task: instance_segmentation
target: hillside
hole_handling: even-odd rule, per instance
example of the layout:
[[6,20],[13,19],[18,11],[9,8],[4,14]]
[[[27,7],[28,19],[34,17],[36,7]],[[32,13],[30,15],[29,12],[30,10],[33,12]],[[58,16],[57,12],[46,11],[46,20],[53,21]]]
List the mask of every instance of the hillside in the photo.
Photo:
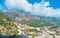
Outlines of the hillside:
[[30,25],[28,26],[37,27],[50,27],[54,29],[58,28],[59,26],[60,28],[60,26],[59,22],[52,21],[48,19],[42,19],[38,20],[32,20],[28,21],[24,20],[21,20],[20,23]]
[[7,16],[9,15],[4,14],[0,11],[0,34],[17,34],[18,30],[17,32],[16,25],[15,26],[14,21],[12,20],[13,19]]
[[16,20],[17,22],[22,24],[26,24],[33,27],[51,27],[51,29],[56,29],[60,28],[60,24],[56,19],[58,18],[50,17],[44,17],[46,16],[42,17],[44,16],[39,16],[35,15],[27,14],[24,12],[20,12],[22,13],[18,12],[20,13],[18,17],[15,18],[15,22]]
[[[14,17],[15,17],[14,20],[19,23],[24,24],[31,25],[29,26],[36,27],[46,27],[44,26],[49,27],[50,25],[50,27],[55,29],[56,28],[60,27],[60,25],[58,21],[57,22],[57,18],[52,17],[48,17],[42,16],[32,15],[28,13],[22,11],[18,11],[14,10],[16,11],[7,12],[6,14],[10,16],[13,18]],[[9,15],[9,14],[10,14],[11,15]]]

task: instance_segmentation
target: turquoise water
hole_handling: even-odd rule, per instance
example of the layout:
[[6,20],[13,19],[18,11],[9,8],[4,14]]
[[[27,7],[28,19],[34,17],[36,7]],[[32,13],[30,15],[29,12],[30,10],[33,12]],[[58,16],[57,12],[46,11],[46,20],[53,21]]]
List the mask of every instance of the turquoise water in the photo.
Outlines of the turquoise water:
[[22,35],[0,35],[0,38],[28,38],[28,36]]

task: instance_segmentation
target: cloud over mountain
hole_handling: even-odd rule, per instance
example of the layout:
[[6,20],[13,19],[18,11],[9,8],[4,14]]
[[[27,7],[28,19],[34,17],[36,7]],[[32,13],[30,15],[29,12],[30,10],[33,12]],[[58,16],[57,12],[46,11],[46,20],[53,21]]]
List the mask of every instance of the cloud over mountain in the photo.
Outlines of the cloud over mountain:
[[14,9],[22,10],[28,12],[29,12],[35,15],[37,15],[47,16],[54,17],[60,17],[59,13],[60,15],[60,9],[53,9],[52,7],[48,7],[50,6],[49,1],[45,2],[44,0],[39,3],[35,3],[33,6],[30,2],[29,4],[28,1],[24,0],[6,0],[5,3],[5,4],[9,10]]

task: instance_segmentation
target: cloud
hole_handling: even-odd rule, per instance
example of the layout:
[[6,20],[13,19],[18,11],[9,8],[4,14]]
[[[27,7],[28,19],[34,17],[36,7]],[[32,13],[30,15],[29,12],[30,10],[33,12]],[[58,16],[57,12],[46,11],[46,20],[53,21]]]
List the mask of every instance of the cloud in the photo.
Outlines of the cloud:
[[40,3],[36,3],[33,5],[29,3],[27,2],[29,1],[23,0],[6,0],[5,2],[6,4],[4,5],[6,5],[8,9],[15,9],[22,10],[32,13],[30,14],[39,15],[45,16],[56,17],[60,17],[59,13],[60,15],[60,9],[54,9],[51,7],[47,7],[50,6],[49,1],[47,2],[43,1]]
[[30,4],[25,0],[6,0],[6,7],[7,5],[8,9],[12,9],[10,8],[15,9],[19,9],[20,10],[21,9],[27,11],[31,10],[32,8],[32,4]]

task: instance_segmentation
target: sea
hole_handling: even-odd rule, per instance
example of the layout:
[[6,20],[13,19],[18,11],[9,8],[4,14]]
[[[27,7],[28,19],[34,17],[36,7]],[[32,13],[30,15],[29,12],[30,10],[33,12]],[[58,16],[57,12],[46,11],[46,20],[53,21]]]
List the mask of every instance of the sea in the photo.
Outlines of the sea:
[[28,36],[24,35],[0,35],[0,38],[28,38]]

